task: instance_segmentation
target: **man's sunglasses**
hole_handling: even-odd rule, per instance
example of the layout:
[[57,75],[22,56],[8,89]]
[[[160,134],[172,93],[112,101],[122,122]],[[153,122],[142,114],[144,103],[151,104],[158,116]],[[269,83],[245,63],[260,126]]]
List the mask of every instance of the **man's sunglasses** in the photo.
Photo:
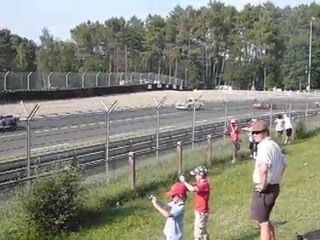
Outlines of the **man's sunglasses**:
[[261,130],[263,131],[254,131],[253,130],[252,135],[258,135],[264,132],[266,132],[266,130]]

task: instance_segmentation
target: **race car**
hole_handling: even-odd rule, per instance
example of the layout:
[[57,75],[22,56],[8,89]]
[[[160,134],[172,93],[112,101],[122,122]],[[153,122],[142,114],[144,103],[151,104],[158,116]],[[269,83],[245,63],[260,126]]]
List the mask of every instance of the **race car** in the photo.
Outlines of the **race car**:
[[274,103],[272,103],[260,101],[256,99],[252,101],[251,105],[253,109],[270,109],[272,105],[272,109],[281,109],[281,106]]
[[0,129],[1,131],[5,131],[6,129],[10,129],[15,130],[19,124],[20,120],[20,116],[19,115],[7,114],[3,114],[5,115],[0,115]]
[[204,109],[204,103],[198,100],[197,102],[196,99],[192,98],[190,98],[185,101],[176,103],[175,106],[176,109],[181,110],[193,110],[194,105],[195,106],[195,110],[200,110]]

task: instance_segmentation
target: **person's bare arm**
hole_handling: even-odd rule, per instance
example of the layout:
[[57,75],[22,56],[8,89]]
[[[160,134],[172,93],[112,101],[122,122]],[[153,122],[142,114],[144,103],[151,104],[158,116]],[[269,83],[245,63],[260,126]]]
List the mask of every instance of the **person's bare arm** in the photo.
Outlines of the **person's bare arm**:
[[267,187],[268,171],[268,165],[265,163],[261,163],[259,166],[260,183],[258,187],[260,188],[258,190],[262,191],[263,190]]
[[193,186],[187,182],[186,183],[185,177],[181,175],[179,178],[180,182],[184,184],[188,190],[188,191],[192,192],[196,192],[197,191],[197,187],[195,186]]
[[163,216],[167,218],[170,217],[170,211],[168,210],[163,206],[166,206],[155,197],[153,197],[151,201],[152,201],[153,205]]

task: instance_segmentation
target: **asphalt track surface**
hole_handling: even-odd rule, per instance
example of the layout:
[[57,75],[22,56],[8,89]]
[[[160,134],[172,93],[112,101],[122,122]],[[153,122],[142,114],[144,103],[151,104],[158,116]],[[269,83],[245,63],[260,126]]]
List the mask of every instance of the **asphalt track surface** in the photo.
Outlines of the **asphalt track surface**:
[[[35,118],[31,123],[31,152],[35,153],[51,151],[56,149],[69,148],[75,146],[90,144],[102,141],[106,138],[106,114],[101,111],[96,113],[87,113],[71,115],[65,115],[47,118]],[[135,136],[154,133],[156,124],[156,113],[155,109],[139,109],[132,111],[128,111],[112,112],[110,119],[110,135],[111,141],[117,139],[125,138],[127,136]],[[22,122],[20,127],[15,131],[8,130],[0,134],[0,159],[5,160],[15,156],[21,156],[26,155],[26,149],[27,135],[25,126],[25,122]],[[193,111],[187,111],[177,110],[173,107],[169,107],[160,109],[160,132],[173,130],[186,127],[192,127]],[[222,103],[212,102],[206,102],[204,110],[196,111],[196,125],[201,125],[225,119],[225,107]],[[252,110],[249,102],[235,102],[228,105],[228,117],[232,116],[243,117],[248,116],[249,119],[252,115]],[[254,112],[257,114],[269,113],[269,110],[260,110]]]

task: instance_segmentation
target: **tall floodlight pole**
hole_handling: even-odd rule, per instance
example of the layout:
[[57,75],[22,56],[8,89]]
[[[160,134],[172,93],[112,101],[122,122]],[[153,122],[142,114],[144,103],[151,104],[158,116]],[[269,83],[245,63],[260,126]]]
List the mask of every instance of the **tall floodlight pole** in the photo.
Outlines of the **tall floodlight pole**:
[[309,43],[309,58],[308,75],[308,88],[307,90],[310,94],[311,88],[311,66],[312,50],[312,32],[313,24],[313,20],[315,20],[315,19],[313,16],[310,20],[310,26]]

